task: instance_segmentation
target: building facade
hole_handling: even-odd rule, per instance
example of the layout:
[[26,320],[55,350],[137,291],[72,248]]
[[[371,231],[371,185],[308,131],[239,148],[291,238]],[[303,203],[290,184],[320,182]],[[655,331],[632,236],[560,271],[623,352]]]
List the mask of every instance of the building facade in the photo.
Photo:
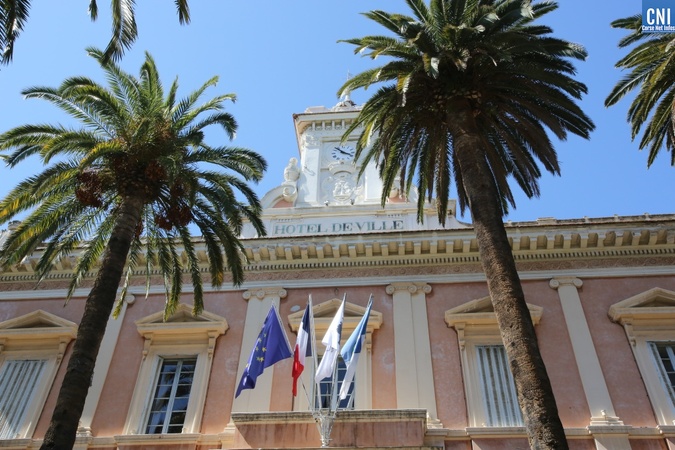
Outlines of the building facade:
[[[294,116],[299,152],[284,170],[282,183],[263,197],[267,236],[261,237],[246,229],[243,236],[247,258],[246,283],[240,288],[225,287],[205,293],[205,311],[192,317],[190,285],[184,286],[183,305],[166,323],[163,319],[164,288],[158,278],[145,296],[145,276],[136,280],[117,319],[110,319],[81,421],[76,449],[142,449],[316,448],[322,445],[306,392],[312,384],[312,369],[305,370],[299,396],[292,397],[291,358],[264,370],[255,387],[235,398],[235,390],[270,305],[276,305],[292,344],[308,300],[312,296],[317,340],[323,335],[342,300],[346,298],[343,340],[356,327],[372,294],[373,302],[364,349],[356,372],[353,405],[337,414],[329,446],[344,448],[433,448],[489,450],[527,448],[527,441],[471,226],[456,219],[453,202],[444,228],[439,225],[433,205],[429,204],[422,223],[417,222],[417,198],[406,198],[398,189],[388,193],[386,206],[381,208],[382,188],[375,165],[364,168],[354,158],[354,141],[340,139],[359,110],[347,99],[332,108],[316,107]],[[527,300],[571,449],[675,449],[675,215],[563,219],[549,218],[506,224]],[[86,284],[64,305],[72,261],[64,260],[36,289],[33,257],[0,275],[0,448],[36,449],[47,428],[88,291]]]

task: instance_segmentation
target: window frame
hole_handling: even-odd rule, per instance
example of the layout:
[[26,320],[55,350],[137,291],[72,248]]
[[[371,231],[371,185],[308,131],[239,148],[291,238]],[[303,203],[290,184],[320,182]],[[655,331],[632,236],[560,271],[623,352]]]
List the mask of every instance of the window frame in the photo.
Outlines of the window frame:
[[[509,367],[505,349],[501,342],[493,343],[476,343],[471,345],[471,350],[474,354],[473,361],[476,366],[475,371],[479,376],[477,378],[483,402],[483,422],[485,427],[520,427],[524,426],[523,418],[518,405],[515,383]],[[481,348],[497,348],[501,351],[499,357],[505,359],[505,367],[500,368],[505,372],[501,376],[498,386],[506,387],[506,391],[498,387],[493,390],[498,392],[501,397],[509,397],[509,403],[501,402],[499,407],[505,410],[506,412],[511,411],[514,416],[514,423],[506,424],[490,423],[490,410],[495,408],[490,408],[490,394],[486,392],[484,380],[487,378],[487,374],[483,371],[483,366],[480,362],[480,357],[479,353]],[[490,381],[494,389],[495,381],[495,377],[490,377]]]
[[[192,396],[192,389],[194,385],[197,362],[197,358],[191,356],[175,358],[160,357],[160,359],[154,381],[152,385],[152,391],[149,400],[144,423],[145,434],[176,434],[176,432],[171,432],[167,430],[171,425],[170,420],[171,416],[176,412],[175,403],[178,398],[177,392],[186,362],[191,362],[194,366],[188,394],[188,404],[186,405],[185,416],[181,429],[181,434],[185,424],[185,420],[188,416],[189,401]],[[148,430],[153,413],[153,407],[157,401],[157,396],[159,388],[159,382],[166,364],[173,361],[177,362],[176,369],[173,373],[173,379],[168,399],[168,403],[172,408],[165,410],[161,425],[162,433],[150,433]]]
[[31,313],[12,319],[0,323],[0,368],[4,368],[6,361],[41,359],[47,361],[34,388],[33,393],[28,397],[26,407],[22,417],[22,424],[11,439],[18,439],[31,438],[41,414],[68,345],[77,335],[77,324],[42,310],[38,310]]
[[[165,322],[163,320],[163,312],[156,313],[136,322],[139,334],[144,338],[143,358],[139,370],[123,433],[127,435],[148,435],[145,431],[153,398],[156,381],[163,359],[186,358],[197,358],[196,366],[182,434],[199,432],[210,375],[216,338],[227,331],[228,325],[224,318],[204,311],[196,317],[192,316],[192,306],[181,304],[174,315]],[[174,436],[180,433],[164,433],[168,435]]]
[[[457,331],[467,407],[468,428],[484,429],[523,430],[523,425],[515,426],[487,425],[488,417],[486,402],[486,398],[479,375],[477,347],[495,345],[503,345],[495,313],[492,308],[490,297],[483,297],[445,311],[445,321],[448,326],[453,328]],[[537,326],[543,313],[543,307],[527,304],[533,323]]]
[[[354,410],[355,397],[353,401],[352,399],[357,391],[356,387],[357,383],[356,375],[351,383],[348,395],[344,400],[340,400],[339,394],[347,369],[346,363],[341,356],[338,356],[337,365],[337,397],[338,408],[345,410]],[[325,397],[328,398],[328,395],[323,393],[321,388],[322,384],[328,386],[327,377],[319,383],[319,387],[320,393],[315,400],[315,407],[319,409],[319,404],[324,405],[319,400]]]
[[671,399],[669,387],[665,385],[650,344],[652,342],[675,342],[675,292],[659,288],[654,288],[612,305],[609,310],[609,315],[612,320],[623,326],[653,409],[657,423],[661,425],[675,425],[675,400]]
[[[374,331],[379,329],[382,323],[382,313],[371,309],[367,327],[365,343],[358,364],[352,385],[355,393],[350,410],[358,410],[371,409],[372,405],[372,335]],[[313,305],[314,327],[315,338],[314,348],[317,353],[317,364],[326,349],[321,341],[343,300],[335,298],[318,304]],[[341,345],[343,345],[357,326],[367,308],[346,301],[341,336]],[[313,391],[315,369],[312,358],[308,358],[308,363],[302,373],[300,379],[311,395]],[[293,411],[310,411],[308,399],[300,385],[298,395],[293,403]],[[298,311],[288,315],[288,322],[293,333],[297,334],[305,309],[304,307]],[[295,346],[295,339],[291,338],[291,345]]]

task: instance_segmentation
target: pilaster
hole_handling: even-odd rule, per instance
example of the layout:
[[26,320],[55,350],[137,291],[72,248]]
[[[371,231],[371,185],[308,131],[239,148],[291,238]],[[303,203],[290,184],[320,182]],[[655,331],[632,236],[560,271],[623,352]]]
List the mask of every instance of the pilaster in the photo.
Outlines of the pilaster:
[[616,415],[586,318],[578,291],[583,285],[583,281],[575,277],[557,277],[549,281],[550,288],[557,290],[570,339],[585,395],[591,414],[589,430],[594,436],[597,450],[609,448],[616,449],[630,449],[627,433],[613,433],[623,429],[623,423]]
[[[236,383],[238,384],[250,356],[251,351],[259,334],[268,311],[273,304],[278,308],[281,300],[287,296],[286,290],[281,287],[267,287],[265,288],[256,288],[248,290],[243,293],[243,298],[248,301],[237,374]],[[269,411],[272,391],[272,385],[274,366],[270,366],[257,379],[255,389],[247,389],[242,391],[239,397],[234,399],[232,412],[260,412]]]
[[423,282],[396,282],[386,286],[386,293],[393,296],[393,309],[395,345],[397,408],[401,409],[412,408],[423,408],[427,410],[431,420],[437,419],[437,414],[432,364],[426,303],[426,294],[430,293],[432,289],[430,285]]

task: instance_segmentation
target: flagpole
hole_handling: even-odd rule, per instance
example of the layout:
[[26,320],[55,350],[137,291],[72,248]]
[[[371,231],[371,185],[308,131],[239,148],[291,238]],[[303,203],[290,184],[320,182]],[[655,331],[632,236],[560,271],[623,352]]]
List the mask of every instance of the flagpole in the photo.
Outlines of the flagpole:
[[[312,380],[314,380],[313,374],[316,373],[317,368],[318,364],[318,357],[316,349],[316,341],[314,320],[313,311],[313,307],[312,294],[310,293],[308,298],[310,315],[309,319],[310,325],[310,334],[309,339],[311,348],[313,365],[312,370]],[[310,410],[314,411],[316,407],[317,384],[314,381],[311,385],[311,400],[309,406]]]
[[[333,417],[337,411],[338,405],[337,397],[338,399],[338,379],[339,357],[340,359],[339,348],[338,353],[331,380],[331,397],[330,402],[329,411],[333,410]],[[345,304],[346,302],[346,293],[344,293],[342,303]],[[341,342],[338,344],[341,349]],[[343,321],[344,319],[344,311],[343,313]]]
[[[287,335],[286,334],[285,329],[283,335],[285,341],[288,348],[291,353],[293,352],[293,348],[291,345]],[[280,325],[283,325],[279,312],[275,304],[273,302],[272,307],[273,307],[276,314],[276,316]]]

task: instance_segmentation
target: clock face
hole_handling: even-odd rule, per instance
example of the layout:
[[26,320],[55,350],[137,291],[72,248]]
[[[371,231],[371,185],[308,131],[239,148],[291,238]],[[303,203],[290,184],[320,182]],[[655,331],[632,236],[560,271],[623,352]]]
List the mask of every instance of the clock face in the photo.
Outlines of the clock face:
[[348,145],[335,145],[331,151],[331,155],[334,160],[338,160],[342,161],[351,160],[354,158],[355,152],[355,147]]

